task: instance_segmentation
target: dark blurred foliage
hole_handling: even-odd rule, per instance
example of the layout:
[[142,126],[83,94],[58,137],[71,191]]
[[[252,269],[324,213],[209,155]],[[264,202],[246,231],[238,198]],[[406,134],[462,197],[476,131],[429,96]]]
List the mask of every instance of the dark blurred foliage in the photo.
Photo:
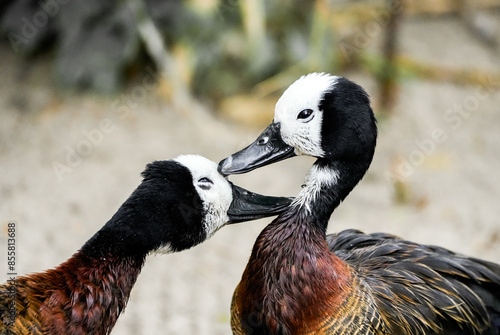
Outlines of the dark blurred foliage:
[[[212,1],[208,8],[198,8],[194,2],[175,0],[145,0],[147,12],[162,36],[168,51],[180,49],[185,51],[187,64],[191,73],[190,83],[192,91],[199,96],[217,100],[225,96],[243,91],[303,58],[306,53],[313,2],[304,0],[294,2],[286,1],[261,2],[265,5],[265,34],[261,40],[252,41],[245,30],[242,6],[237,0]],[[110,0],[106,1],[96,0],[77,1],[73,0],[50,0],[42,2],[38,0],[5,0],[0,3],[1,14],[1,30],[16,52],[26,57],[35,57],[41,52],[49,50],[54,52],[54,62],[57,75],[63,85],[69,87],[88,88],[103,92],[113,92],[120,88],[126,80],[127,69],[140,61],[144,51],[144,44],[138,31],[138,14],[134,12],[133,1]]]
[[[85,0],[2,0],[0,4],[0,29],[15,52],[28,58],[49,51],[53,58],[55,72],[63,87],[90,89],[105,93],[116,92],[132,79],[133,74],[144,72],[150,63],[158,70],[159,76],[174,88],[169,94],[175,97],[180,92],[192,93],[205,101],[220,102],[229,96],[250,94],[256,100],[282,89],[299,75],[313,71],[340,73],[347,68],[359,68],[376,78],[383,89],[381,101],[383,105],[391,105],[394,97],[397,75],[401,73],[425,75],[432,78],[452,78],[457,81],[478,81],[474,73],[461,80],[460,71],[445,71],[398,58],[397,49],[398,23],[402,15],[457,15],[463,17],[463,22],[485,36],[493,36],[488,44],[495,45],[497,23],[485,24],[477,14],[476,7],[490,10],[499,7],[497,0],[457,0],[454,6],[449,5],[449,1],[419,2],[399,0],[240,0]],[[485,34],[475,26],[488,28]]]
[[110,92],[118,88],[123,78],[124,71],[139,55],[139,40],[135,25],[134,13],[123,3],[119,1],[111,1],[89,0],[83,1],[51,0],[43,2],[32,0],[15,0],[4,6],[1,27],[15,51],[27,57],[36,57],[39,52],[51,49],[55,49],[55,69],[62,84],[74,87],[92,88],[99,91]]

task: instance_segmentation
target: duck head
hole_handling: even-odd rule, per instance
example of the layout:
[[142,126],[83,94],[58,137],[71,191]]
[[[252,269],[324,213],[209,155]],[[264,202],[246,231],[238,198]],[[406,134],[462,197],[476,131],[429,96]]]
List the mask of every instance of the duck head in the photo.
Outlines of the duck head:
[[183,155],[172,160],[158,161],[148,164],[142,175],[144,180],[123,204],[117,212],[106,224],[83,248],[87,253],[95,256],[118,255],[145,255],[151,252],[167,253],[180,251],[193,247],[209,238],[218,230],[225,225],[277,215],[284,211],[293,199],[285,197],[269,197],[250,192],[233,184],[218,172],[216,163],[198,155]]
[[276,104],[274,120],[259,136],[254,142],[247,147],[219,162],[219,171],[224,175],[244,173],[265,165],[299,155],[308,155],[318,158],[306,178],[305,186],[292,204],[292,207],[305,208],[307,213],[316,213],[324,222],[338,205],[349,193],[364,175],[372,160],[376,143],[377,132],[376,121],[370,105],[369,97],[362,87],[344,78],[324,73],[312,73],[298,79],[285,91]]
[[298,155],[309,155],[325,161],[363,161],[369,165],[373,156],[377,134],[376,121],[370,105],[369,97],[362,87],[344,78],[324,73],[312,73],[302,77],[295,82],[285,91],[276,104],[274,120],[259,136],[254,142],[247,147],[219,162],[219,170],[223,175],[244,173],[265,165]]
[[[173,238],[169,232],[165,235],[169,241],[165,250],[170,251],[179,251],[193,246],[211,237],[214,233],[227,224],[231,224],[263,218],[279,214],[284,211],[293,199],[284,197],[273,197],[257,194],[244,189],[230,182],[218,172],[216,163],[201,156],[193,155],[184,155],[176,158],[172,161],[151,163],[144,174],[148,179],[155,168],[155,164],[169,164],[180,173],[191,176],[191,183],[180,184],[174,185],[177,189],[169,192],[177,197],[177,206],[171,206],[171,213],[177,217],[176,222],[172,221],[175,227],[169,228],[170,232],[175,231],[180,235]],[[178,177],[174,175],[174,180]]]

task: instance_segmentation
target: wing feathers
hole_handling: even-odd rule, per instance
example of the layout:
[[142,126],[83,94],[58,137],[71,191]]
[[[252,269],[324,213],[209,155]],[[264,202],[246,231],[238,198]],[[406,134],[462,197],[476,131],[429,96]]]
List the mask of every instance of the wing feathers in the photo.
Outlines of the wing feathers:
[[422,334],[434,333],[439,334],[500,334],[498,325],[500,318],[500,265],[459,255],[440,247],[421,245],[400,239],[395,236],[381,233],[373,234],[365,234],[356,230],[346,230],[339,233],[327,236],[328,248],[336,255],[354,268],[363,279],[388,327],[395,333]]

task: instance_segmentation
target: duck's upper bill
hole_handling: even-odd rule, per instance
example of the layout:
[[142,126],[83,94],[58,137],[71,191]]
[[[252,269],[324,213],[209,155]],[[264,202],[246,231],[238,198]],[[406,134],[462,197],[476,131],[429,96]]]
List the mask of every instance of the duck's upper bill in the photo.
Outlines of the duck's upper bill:
[[282,138],[280,132],[280,123],[273,123],[265,129],[252,144],[226,158],[219,163],[218,169],[223,175],[238,174],[245,173],[255,169],[296,155],[294,148],[285,143]]

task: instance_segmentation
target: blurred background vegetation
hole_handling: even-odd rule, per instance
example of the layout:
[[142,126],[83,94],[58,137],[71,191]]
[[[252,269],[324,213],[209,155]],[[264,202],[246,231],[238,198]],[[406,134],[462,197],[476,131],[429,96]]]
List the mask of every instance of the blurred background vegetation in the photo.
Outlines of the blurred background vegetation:
[[[145,164],[153,160],[171,158],[184,153],[200,153],[216,161],[249,144],[272,119],[275,104],[282,91],[302,75],[316,70],[346,76],[362,85],[371,95],[380,130],[376,155],[367,175],[336,213],[330,232],[353,228],[369,232],[384,231],[421,243],[438,245],[466,254],[500,263],[500,206],[500,128],[500,0],[84,0],[0,0],[0,203],[0,225],[11,221],[19,222],[20,273],[41,271],[65,260],[106,222],[138,182]],[[131,302],[117,324],[115,334],[230,334],[229,309],[232,293],[240,279],[255,239],[269,220],[247,225],[236,225],[220,231],[210,241],[187,252],[149,259],[132,293]],[[312,161],[303,157],[266,167],[260,172],[231,177],[232,181],[262,194],[296,195]],[[444,130],[447,141],[432,142],[435,129]],[[0,227],[0,247],[8,232]]]
[[82,1],[64,0],[3,0],[0,4],[1,30],[13,49],[29,60],[48,53],[53,60],[54,72],[62,87],[89,90],[106,93],[116,93],[136,78],[153,69],[161,80],[160,90],[175,104],[185,105],[195,101],[201,101],[227,117],[251,123],[260,123],[259,117],[246,118],[241,106],[251,105],[254,110],[265,109],[271,110],[278,94],[299,76],[307,72],[320,71],[342,74],[353,69],[367,73],[378,81],[379,92],[375,102],[382,112],[389,112],[396,98],[398,77],[413,76],[466,84],[483,84],[488,74],[478,69],[443,68],[417,62],[408,55],[398,55],[398,25],[402,16],[459,16],[474,36],[489,47],[499,49],[500,23],[487,12],[500,10],[500,2],[496,0],[301,0],[294,1],[236,0],[111,0],[107,1],[93,0]]

